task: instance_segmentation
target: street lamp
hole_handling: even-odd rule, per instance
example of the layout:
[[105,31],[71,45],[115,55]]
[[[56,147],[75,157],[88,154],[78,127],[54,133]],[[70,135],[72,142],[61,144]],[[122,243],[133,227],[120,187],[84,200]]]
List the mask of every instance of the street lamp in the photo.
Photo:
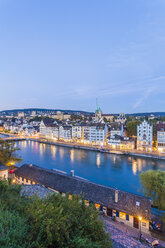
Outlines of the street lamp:
[[139,217],[140,225],[140,242],[141,240],[141,235],[142,237],[141,228],[141,223],[142,217]]

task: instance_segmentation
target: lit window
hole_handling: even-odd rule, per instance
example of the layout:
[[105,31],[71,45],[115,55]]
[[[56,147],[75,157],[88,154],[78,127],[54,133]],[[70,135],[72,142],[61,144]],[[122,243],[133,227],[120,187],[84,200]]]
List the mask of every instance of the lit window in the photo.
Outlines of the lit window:
[[99,210],[100,208],[100,204],[95,204],[96,209]]
[[72,195],[69,195],[69,199],[71,200],[72,199]]
[[119,216],[121,219],[126,220],[126,214],[121,212],[120,212]]
[[88,206],[89,206],[89,201],[85,200],[84,201],[85,205]]

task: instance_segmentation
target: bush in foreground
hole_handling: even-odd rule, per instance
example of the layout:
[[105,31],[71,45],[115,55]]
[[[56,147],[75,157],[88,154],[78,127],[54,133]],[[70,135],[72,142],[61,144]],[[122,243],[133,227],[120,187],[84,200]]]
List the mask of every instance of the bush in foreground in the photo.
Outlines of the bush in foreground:
[[6,184],[8,183],[1,181],[0,182],[0,247],[25,248],[23,247],[36,248],[57,248],[107,248],[112,247],[109,237],[104,230],[104,225],[100,219],[99,221],[97,210],[93,207],[89,207],[85,206],[78,196],[74,195],[70,201],[67,194],[64,198],[59,194],[50,196],[46,199],[39,199],[38,197],[28,198],[20,197],[19,190],[20,192],[20,187]]

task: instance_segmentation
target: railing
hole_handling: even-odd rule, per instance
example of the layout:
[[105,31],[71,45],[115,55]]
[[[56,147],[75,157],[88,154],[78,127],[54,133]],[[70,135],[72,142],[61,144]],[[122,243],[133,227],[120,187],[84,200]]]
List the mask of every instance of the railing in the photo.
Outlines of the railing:
[[165,216],[165,211],[156,209],[157,208],[151,208],[151,214],[153,215],[162,217]]

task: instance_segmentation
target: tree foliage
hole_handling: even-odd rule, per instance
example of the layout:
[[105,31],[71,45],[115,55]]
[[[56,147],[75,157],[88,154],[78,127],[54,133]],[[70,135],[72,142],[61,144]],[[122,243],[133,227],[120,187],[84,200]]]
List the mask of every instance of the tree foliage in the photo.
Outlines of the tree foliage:
[[135,121],[127,121],[127,134],[129,137],[133,136],[137,136],[137,125],[138,125],[142,122],[138,120],[133,120]]
[[75,247],[77,248],[86,247],[92,248],[97,247],[102,247],[106,248],[110,247],[109,238],[105,233],[103,223],[99,219],[97,210],[94,209],[94,207],[87,207],[83,202],[81,202],[79,197],[73,194],[72,200],[68,200],[68,194],[64,197],[58,194],[59,195],[53,195],[47,200],[38,199],[33,202],[30,206],[29,211],[30,217],[30,221],[34,228],[31,238],[32,243],[35,243],[35,247],[48,247],[56,247],[60,248]]
[[163,171],[158,170],[156,171],[150,170],[146,172],[143,172],[140,176],[140,181],[143,187],[143,191],[146,196],[150,197],[153,201],[153,205],[158,207],[158,209],[163,210],[165,210],[165,172]]
[[13,161],[18,163],[22,161],[20,157],[18,157],[16,153],[19,150],[16,146],[15,148],[15,143],[10,141],[5,141],[2,139],[0,139],[0,163],[4,164],[8,164],[8,163]]
[[28,247],[27,242],[28,228],[26,215],[24,213],[25,207],[26,209],[26,204],[28,200],[19,197],[19,195],[20,187],[15,185],[10,185],[5,181],[1,181],[0,179],[0,247],[9,248],[24,248]]
[[74,195],[70,201],[67,194],[64,198],[60,194],[56,195],[54,194],[45,199],[41,199],[36,196],[32,198],[28,198],[20,197],[19,190],[20,192],[20,187],[12,185],[8,185],[5,181],[0,181],[0,247],[17,248],[15,247],[22,248],[26,247],[29,248],[52,248],[56,247],[61,248],[107,248],[112,247],[109,237],[105,232],[103,222],[99,219],[97,210],[93,207],[88,207],[81,201],[79,196]]

